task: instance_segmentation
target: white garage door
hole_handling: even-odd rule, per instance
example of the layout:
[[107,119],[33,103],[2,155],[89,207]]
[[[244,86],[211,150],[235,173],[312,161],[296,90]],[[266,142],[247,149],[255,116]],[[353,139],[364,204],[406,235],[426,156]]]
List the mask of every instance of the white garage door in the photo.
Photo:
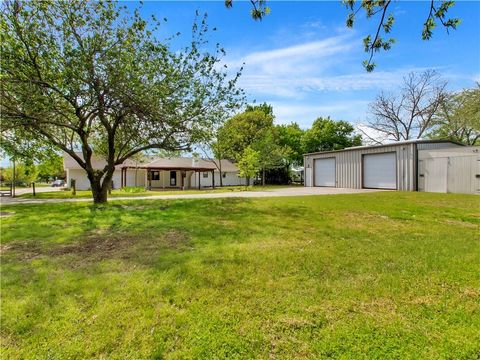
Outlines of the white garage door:
[[318,159],[314,160],[315,182],[314,186],[326,186],[335,187],[335,179],[336,181],[335,172],[335,158],[327,158],[325,159]]
[[363,187],[366,188],[391,189],[397,189],[396,180],[396,153],[390,152],[391,153],[369,154],[363,156]]

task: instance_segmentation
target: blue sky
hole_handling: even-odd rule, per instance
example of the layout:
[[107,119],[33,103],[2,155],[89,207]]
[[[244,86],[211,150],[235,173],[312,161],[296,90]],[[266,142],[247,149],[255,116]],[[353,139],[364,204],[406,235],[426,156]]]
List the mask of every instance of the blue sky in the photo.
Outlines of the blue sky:
[[459,28],[448,35],[443,28],[438,27],[430,41],[421,41],[421,30],[429,9],[428,2],[394,2],[392,8],[396,21],[391,35],[398,40],[392,50],[376,55],[377,69],[372,73],[366,73],[361,63],[367,57],[363,50],[362,39],[366,34],[374,32],[376,23],[360,17],[353,29],[346,29],[345,22],[347,11],[339,1],[270,1],[271,13],[262,21],[254,21],[249,17],[250,2],[234,1],[233,9],[226,9],[221,1],[177,2],[145,2],[142,11],[144,15],[154,14],[158,17],[168,19],[162,30],[163,35],[172,34],[178,31],[182,34],[175,45],[187,44],[195,12],[208,13],[208,26],[218,28],[211,36],[212,42],[220,42],[227,52],[225,62],[235,69],[245,62],[245,68],[239,85],[245,89],[250,101],[267,102],[273,105],[277,123],[297,122],[303,127],[308,127],[318,116],[328,116],[358,124],[366,123],[368,105],[381,90],[394,91],[400,86],[403,76],[411,71],[421,71],[428,68],[436,69],[448,81],[451,91],[474,86],[476,81],[480,81],[480,3],[472,1],[458,2],[449,13],[452,17],[461,17],[462,23]]
[[[329,116],[337,120],[346,120],[357,125],[367,123],[368,105],[380,91],[395,91],[400,85],[405,74],[430,68],[437,69],[449,83],[449,89],[454,90],[475,86],[475,81],[480,81],[480,1],[460,1],[449,12],[450,16],[461,18],[462,24],[448,35],[443,28],[438,27],[430,41],[421,41],[421,29],[428,12],[428,2],[397,1],[393,3],[392,9],[397,20],[391,35],[398,40],[392,50],[378,54],[375,59],[378,68],[372,73],[366,73],[361,64],[366,57],[362,43],[363,36],[374,32],[375,22],[360,17],[352,30],[345,27],[346,10],[339,1],[270,1],[271,13],[262,21],[253,21],[249,14],[250,2],[234,0],[233,9],[226,9],[223,1],[153,1],[144,3],[141,12],[146,17],[152,14],[169,20],[162,26],[159,36],[169,36],[181,31],[181,36],[175,41],[174,46],[186,46],[190,40],[191,28],[197,10],[202,14],[207,12],[209,27],[218,29],[210,35],[212,43],[220,42],[227,52],[225,62],[233,69],[239,68],[244,61],[245,67],[240,83],[247,93],[249,101],[267,102],[273,105],[277,123],[297,122],[302,127],[307,129],[318,116]],[[131,9],[138,6],[137,2],[124,3]]]

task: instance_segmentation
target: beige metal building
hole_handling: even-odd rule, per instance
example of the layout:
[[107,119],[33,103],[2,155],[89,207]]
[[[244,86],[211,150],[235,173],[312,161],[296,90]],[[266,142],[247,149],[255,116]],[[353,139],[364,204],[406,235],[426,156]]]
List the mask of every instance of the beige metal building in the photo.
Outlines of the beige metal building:
[[480,147],[459,147],[445,149],[423,150],[419,151],[418,158],[418,190],[427,192],[470,193],[480,193]]
[[[452,150],[459,149],[454,154],[459,154],[467,148],[458,143],[449,141],[427,140],[411,140],[407,141],[375,146],[363,146],[348,148],[341,150],[304,154],[305,178],[305,186],[325,186],[345,188],[372,188],[411,191],[423,190],[429,192],[431,180],[424,184],[425,173],[419,177],[419,154],[425,157],[425,162],[422,162],[422,166],[427,166],[429,170],[434,165],[426,160],[428,151],[443,150]],[[471,177],[476,170],[471,170],[472,161],[459,172],[450,172],[452,179],[458,177]],[[449,187],[457,192],[458,187]],[[426,175],[430,179],[437,175]],[[456,185],[460,180],[455,180]]]

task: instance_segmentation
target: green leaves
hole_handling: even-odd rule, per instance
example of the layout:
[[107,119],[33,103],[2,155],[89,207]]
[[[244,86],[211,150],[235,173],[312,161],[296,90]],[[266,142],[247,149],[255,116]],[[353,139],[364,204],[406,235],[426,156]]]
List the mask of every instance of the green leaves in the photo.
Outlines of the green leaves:
[[336,121],[329,118],[322,118],[320,117],[314,121],[311,128],[305,132],[305,134],[302,139],[304,151],[306,153],[321,151],[337,150],[353,146],[361,145],[361,137],[357,135],[354,135],[354,129],[352,125],[345,121]]
[[239,176],[244,177],[248,179],[255,177],[260,169],[260,154],[249,146],[242,152],[242,153],[238,161],[237,165],[239,169]]
[[464,90],[455,94],[451,94],[445,98],[438,113],[435,126],[428,136],[431,138],[448,139],[468,145],[478,145],[480,142],[480,84],[473,88]]
[[[93,152],[104,157],[109,164],[94,176],[101,177],[116,165],[139,152],[152,149],[163,149],[169,151],[187,150],[194,143],[211,136],[211,129],[225,119],[243,103],[243,92],[235,86],[241,71],[230,76],[220,63],[224,53],[218,44],[212,47],[206,39],[208,29],[206,16],[198,17],[194,25],[191,43],[187,48],[171,51],[168,39],[159,39],[154,35],[161,24],[155,19],[144,20],[138,10],[131,14],[115,2],[69,2],[59,1],[37,2],[21,2],[15,1],[2,4],[1,23],[2,40],[1,47],[1,106],[3,129],[15,129],[26,138],[31,137],[69,153],[87,171],[91,170],[91,159]],[[75,155],[78,150],[82,150],[82,157]]]
[[[252,9],[250,10],[250,14],[253,20],[262,20],[265,16],[269,15],[271,11],[270,7],[267,6],[267,0],[250,0],[251,6],[252,4]],[[226,8],[232,8],[233,6],[233,0],[225,0],[224,3]]]

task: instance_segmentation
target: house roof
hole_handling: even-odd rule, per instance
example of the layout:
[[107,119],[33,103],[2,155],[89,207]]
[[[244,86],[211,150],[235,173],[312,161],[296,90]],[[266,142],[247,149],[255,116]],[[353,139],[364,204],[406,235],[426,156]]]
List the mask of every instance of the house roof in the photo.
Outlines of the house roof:
[[[160,169],[185,170],[210,171],[217,171],[218,160],[208,160],[199,158],[187,157],[172,157],[164,158],[158,157],[142,162],[138,162],[128,159],[122,164],[116,166],[116,169],[127,168]],[[80,165],[69,155],[65,153],[64,156],[64,169],[82,169]],[[222,159],[221,162],[222,168],[222,172],[237,172],[238,170],[237,166],[231,161],[227,159]],[[92,164],[95,169],[101,169],[106,165],[106,161],[99,157],[93,157]],[[82,153],[76,153],[79,157],[83,158]]]
[[314,152],[303,154],[303,156],[314,155],[324,153],[329,153],[347,151],[363,149],[370,148],[377,148],[389,146],[399,146],[407,144],[412,144],[412,143],[416,144],[427,143],[450,143],[463,146],[461,143],[449,140],[439,140],[417,139],[410,140],[402,141],[397,141],[383,144],[375,145],[365,145],[359,146],[349,147],[342,149],[336,150],[322,151]]

